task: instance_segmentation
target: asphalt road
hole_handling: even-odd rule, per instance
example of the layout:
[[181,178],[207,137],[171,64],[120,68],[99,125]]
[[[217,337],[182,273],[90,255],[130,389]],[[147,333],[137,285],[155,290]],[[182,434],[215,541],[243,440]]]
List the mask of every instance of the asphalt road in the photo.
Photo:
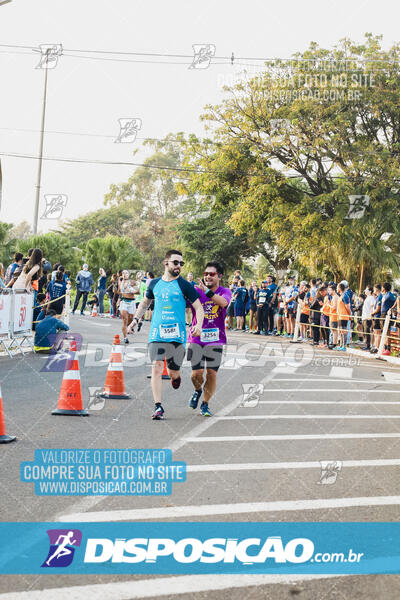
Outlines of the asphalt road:
[[[12,359],[0,357],[0,368],[7,433],[17,435],[18,442],[0,447],[1,521],[251,521],[390,521],[399,521],[399,503],[397,498],[381,503],[382,497],[400,497],[400,369],[368,357],[360,359],[324,350],[315,351],[308,345],[290,345],[288,340],[231,332],[213,403],[214,418],[207,419],[187,407],[192,391],[189,364],[184,364],[182,387],[175,392],[168,381],[163,383],[164,422],[151,421],[152,401],[145,354],[148,323],[142,332],[130,337],[131,343],[124,350],[124,372],[127,391],[132,400],[112,400],[92,405],[89,418],[55,417],[50,414],[57,401],[63,373],[46,371],[46,358],[30,354]],[[0,600],[31,600],[53,598],[125,599],[147,597],[198,599],[281,599],[296,596],[302,599],[398,599],[400,592],[400,577],[388,575],[316,577],[226,576],[75,576],[3,576],[0,582]],[[174,484],[172,495],[164,497],[50,497],[34,495],[33,484],[20,482],[20,461],[33,460],[37,448],[172,448],[174,460],[184,460],[188,465],[187,482]],[[71,318],[71,331],[81,334],[83,344],[79,356],[84,405],[89,403],[90,392],[103,388],[113,335],[119,333],[120,323],[113,320],[75,316]],[[335,481],[324,484],[322,461],[337,461],[339,470]],[[243,394],[249,386],[257,386],[249,402]],[[387,381],[398,375],[398,384]]]

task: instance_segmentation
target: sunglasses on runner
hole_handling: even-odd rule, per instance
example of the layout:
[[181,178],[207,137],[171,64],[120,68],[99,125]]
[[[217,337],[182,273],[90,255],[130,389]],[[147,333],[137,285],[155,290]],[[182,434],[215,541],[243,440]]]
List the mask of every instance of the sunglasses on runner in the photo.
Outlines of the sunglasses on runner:
[[179,266],[184,266],[184,261],[172,260],[174,261],[167,261],[172,263],[176,266],[181,265]]
[[202,273],[204,277],[207,276],[213,277],[219,274],[216,272],[208,272],[206,271]]

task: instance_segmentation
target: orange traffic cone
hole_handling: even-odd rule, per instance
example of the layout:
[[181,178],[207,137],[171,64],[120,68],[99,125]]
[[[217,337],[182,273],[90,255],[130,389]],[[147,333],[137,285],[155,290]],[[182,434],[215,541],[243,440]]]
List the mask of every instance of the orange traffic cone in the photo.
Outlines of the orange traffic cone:
[[92,310],[91,317],[96,317],[98,316],[97,307],[96,303],[94,303],[93,306]]
[[79,361],[75,357],[75,353],[77,350],[77,346],[76,341],[70,341],[70,351],[71,355],[69,359],[67,360],[60,391],[57,407],[56,409],[52,411],[52,415],[86,416],[90,416],[87,410],[83,409],[83,404],[81,386],[79,367]]
[[164,360],[164,367],[162,375],[162,379],[165,380],[170,380],[170,376],[168,375],[167,366],[167,362],[165,357]]
[[0,389],[0,443],[8,443],[12,442],[16,440],[16,436],[10,436],[6,434],[6,431],[4,415],[3,403],[2,399],[1,386]]
[[125,393],[124,375],[123,372],[122,358],[119,335],[115,335],[112,348],[111,354],[104,387],[104,391],[100,395],[100,397],[108,399],[128,399],[132,397]]
[[[164,360],[164,367],[162,375],[162,379],[165,380],[170,380],[170,376],[168,375],[166,357]],[[151,379],[152,375],[151,373],[146,377]]]

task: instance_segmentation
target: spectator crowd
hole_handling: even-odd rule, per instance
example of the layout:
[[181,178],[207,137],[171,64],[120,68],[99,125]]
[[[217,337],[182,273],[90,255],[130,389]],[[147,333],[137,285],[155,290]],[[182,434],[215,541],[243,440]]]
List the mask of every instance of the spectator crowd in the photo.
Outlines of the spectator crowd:
[[[299,339],[326,349],[345,351],[353,344],[373,354],[378,352],[381,341],[384,321],[389,311],[391,315],[388,332],[385,337],[383,354],[400,353],[400,292],[388,282],[367,285],[361,293],[356,294],[345,280],[339,282],[327,281],[317,278],[297,283],[294,276],[289,276],[286,282],[278,284],[274,275],[268,275],[260,283],[254,280],[247,286],[239,270],[234,275],[230,283],[232,298],[227,310],[226,328],[232,331],[250,333],[255,335],[293,337],[295,332],[296,316],[299,322]],[[84,264],[74,279],[61,263],[50,264],[39,248],[29,249],[26,258],[19,252],[15,253],[13,262],[5,269],[0,262],[0,291],[6,288],[25,290],[34,294],[33,330],[45,317],[53,319],[51,331],[67,327],[60,320],[65,310],[67,292],[75,283],[76,291],[71,313],[78,311],[83,315],[87,306],[101,316],[105,315],[105,298],[109,298],[107,314],[113,318],[121,318],[125,343],[129,343],[126,334],[131,318],[129,300],[135,308],[144,296],[148,284],[155,276],[150,272],[138,271],[132,279],[131,271],[123,270],[108,275],[102,266],[95,278],[90,270],[88,264]],[[191,285],[195,283],[193,274],[189,273],[187,278]],[[144,319],[151,319],[151,306]],[[186,317],[190,324],[190,309]],[[46,347],[39,343],[38,348]]]

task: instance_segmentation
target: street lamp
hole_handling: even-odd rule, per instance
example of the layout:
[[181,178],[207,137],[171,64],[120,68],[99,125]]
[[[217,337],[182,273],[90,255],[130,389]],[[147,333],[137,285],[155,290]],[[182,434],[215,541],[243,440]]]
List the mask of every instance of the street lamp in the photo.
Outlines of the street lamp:
[[33,234],[37,235],[38,219],[39,204],[40,196],[41,178],[43,155],[43,146],[44,138],[45,120],[46,110],[47,90],[48,66],[48,60],[51,49],[50,48],[46,50],[46,59],[45,70],[44,85],[43,98],[42,109],[41,128],[40,133],[39,156],[37,177],[36,192],[35,202],[34,209],[33,230]]

